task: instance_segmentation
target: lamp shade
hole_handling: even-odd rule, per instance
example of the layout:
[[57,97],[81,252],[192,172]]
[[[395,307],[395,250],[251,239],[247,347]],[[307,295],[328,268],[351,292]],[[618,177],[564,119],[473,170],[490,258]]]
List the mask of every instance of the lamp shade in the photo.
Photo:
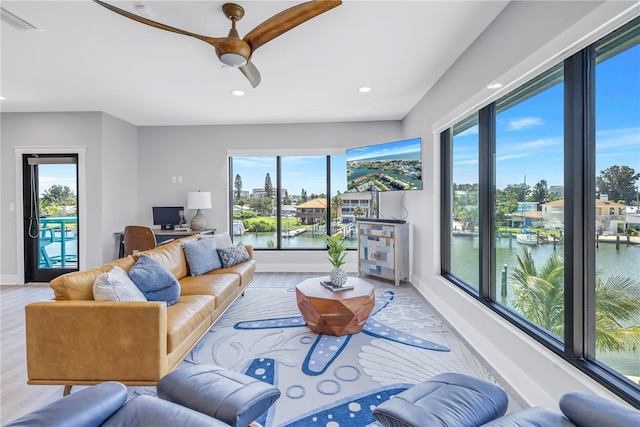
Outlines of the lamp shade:
[[211,196],[211,192],[188,192],[187,203],[187,209],[209,209],[212,207]]

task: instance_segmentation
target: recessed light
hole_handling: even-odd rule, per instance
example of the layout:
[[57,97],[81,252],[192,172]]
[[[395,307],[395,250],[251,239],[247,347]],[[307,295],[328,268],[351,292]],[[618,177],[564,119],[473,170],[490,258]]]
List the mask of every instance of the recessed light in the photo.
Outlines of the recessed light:
[[363,87],[362,87],[357,90],[361,93],[366,93],[371,91],[372,90],[371,87],[365,87],[367,86]]
[[487,86],[487,88],[492,89],[498,89],[502,87],[502,84],[498,83],[492,83]]
[[231,93],[232,94],[236,96],[240,96],[239,97],[244,95],[245,93],[243,91],[239,90],[232,90]]
[[0,100],[5,100],[6,98],[2,96],[0,96]]

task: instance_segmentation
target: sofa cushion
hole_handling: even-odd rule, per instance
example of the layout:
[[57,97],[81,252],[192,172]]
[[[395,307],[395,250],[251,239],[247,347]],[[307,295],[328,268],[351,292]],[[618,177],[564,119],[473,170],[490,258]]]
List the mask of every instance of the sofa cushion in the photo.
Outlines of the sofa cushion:
[[200,239],[213,239],[215,243],[216,247],[225,247],[232,246],[232,241],[230,236],[228,232],[223,232],[219,233],[212,234],[202,235],[198,235],[197,238]]
[[182,243],[182,247],[189,267],[190,275],[195,276],[201,275],[215,269],[221,268],[222,266],[219,256],[217,252],[215,243],[213,239],[198,239]]
[[628,405],[619,403],[594,394],[582,392],[569,392],[562,396],[559,402],[560,409],[567,418],[580,427],[601,426],[613,427],[640,426],[640,410],[635,409]]
[[188,271],[188,265],[182,247],[182,243],[191,240],[195,240],[195,237],[190,236],[185,238],[169,242],[161,245],[155,248],[139,253],[147,255],[160,263],[166,268],[179,280],[186,276]]
[[93,300],[93,285],[98,276],[103,273],[109,271],[116,266],[121,267],[124,271],[128,271],[135,263],[137,258],[131,256],[127,256],[93,269],[82,271],[68,273],[57,277],[50,281],[50,286],[54,292],[55,300]]
[[251,260],[250,257],[242,242],[236,244],[238,245],[219,248],[217,250],[221,260],[223,268],[228,268],[237,264]]
[[213,295],[216,299],[216,308],[225,302],[227,298],[234,297],[237,293],[240,281],[239,275],[233,274],[213,274],[211,272],[200,276],[189,276],[181,280],[181,295]]
[[[559,413],[547,408],[539,407],[530,407],[507,414],[494,420],[482,425],[482,427],[538,427],[542,426],[547,427],[578,427]],[[597,426],[603,426],[606,424],[597,424]]]
[[145,296],[122,268],[115,266],[109,271],[100,274],[94,283],[93,288],[94,299],[98,301],[146,301]]
[[137,262],[129,271],[129,276],[149,301],[166,301],[168,306],[175,304],[178,300],[180,296],[180,285],[177,279],[161,264],[152,258],[143,254],[139,257]]
[[256,269],[254,260],[250,258],[250,260],[234,265],[228,268],[225,268],[214,270],[208,273],[208,275],[215,274],[225,275],[232,274],[238,275],[240,279],[238,283],[239,286],[245,286],[253,279],[253,275]]
[[205,322],[211,323],[211,316],[215,309],[215,297],[207,295],[190,295],[181,297],[177,303],[167,308],[167,353],[171,353],[180,345],[184,342],[189,335],[198,329],[198,326]]

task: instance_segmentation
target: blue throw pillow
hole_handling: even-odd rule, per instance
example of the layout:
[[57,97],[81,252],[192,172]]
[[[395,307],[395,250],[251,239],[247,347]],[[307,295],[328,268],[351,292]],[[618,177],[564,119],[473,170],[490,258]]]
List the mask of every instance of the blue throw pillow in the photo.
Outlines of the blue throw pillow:
[[194,240],[187,242],[181,244],[192,276],[197,276],[222,267],[221,261],[216,249],[215,243],[213,238]]
[[142,254],[129,271],[129,277],[141,291],[148,301],[166,301],[168,306],[175,304],[178,300],[180,296],[180,285],[178,281],[168,269],[161,264],[150,257]]
[[227,268],[242,262],[249,261],[250,257],[242,242],[235,246],[231,246],[217,249],[223,267]]

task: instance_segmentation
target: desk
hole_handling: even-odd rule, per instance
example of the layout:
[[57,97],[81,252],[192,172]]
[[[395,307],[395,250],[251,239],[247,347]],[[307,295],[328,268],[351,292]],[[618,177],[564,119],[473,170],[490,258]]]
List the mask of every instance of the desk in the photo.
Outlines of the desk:
[[[59,257],[61,268],[66,268],[66,261],[77,261],[77,246],[75,252],[76,253],[67,254],[66,242],[77,239],[75,233],[71,236],[67,236],[67,232],[71,231],[75,228],[77,231],[77,227],[68,227],[68,224],[77,224],[78,220],[77,216],[71,216],[67,217],[47,217],[39,218],[39,222],[42,230],[47,229],[52,229],[52,243],[58,242],[60,243],[59,248],[60,253]],[[58,228],[60,231],[59,238],[56,232]],[[53,259],[58,260],[58,256],[50,257]]]
[[[177,231],[169,230],[153,229],[156,239],[156,243],[157,245],[167,240],[183,238],[192,235],[200,234],[207,235],[212,235],[215,233],[215,229],[208,229],[200,231]],[[124,257],[124,232],[116,232],[114,234],[118,242],[118,257],[120,258]]]

